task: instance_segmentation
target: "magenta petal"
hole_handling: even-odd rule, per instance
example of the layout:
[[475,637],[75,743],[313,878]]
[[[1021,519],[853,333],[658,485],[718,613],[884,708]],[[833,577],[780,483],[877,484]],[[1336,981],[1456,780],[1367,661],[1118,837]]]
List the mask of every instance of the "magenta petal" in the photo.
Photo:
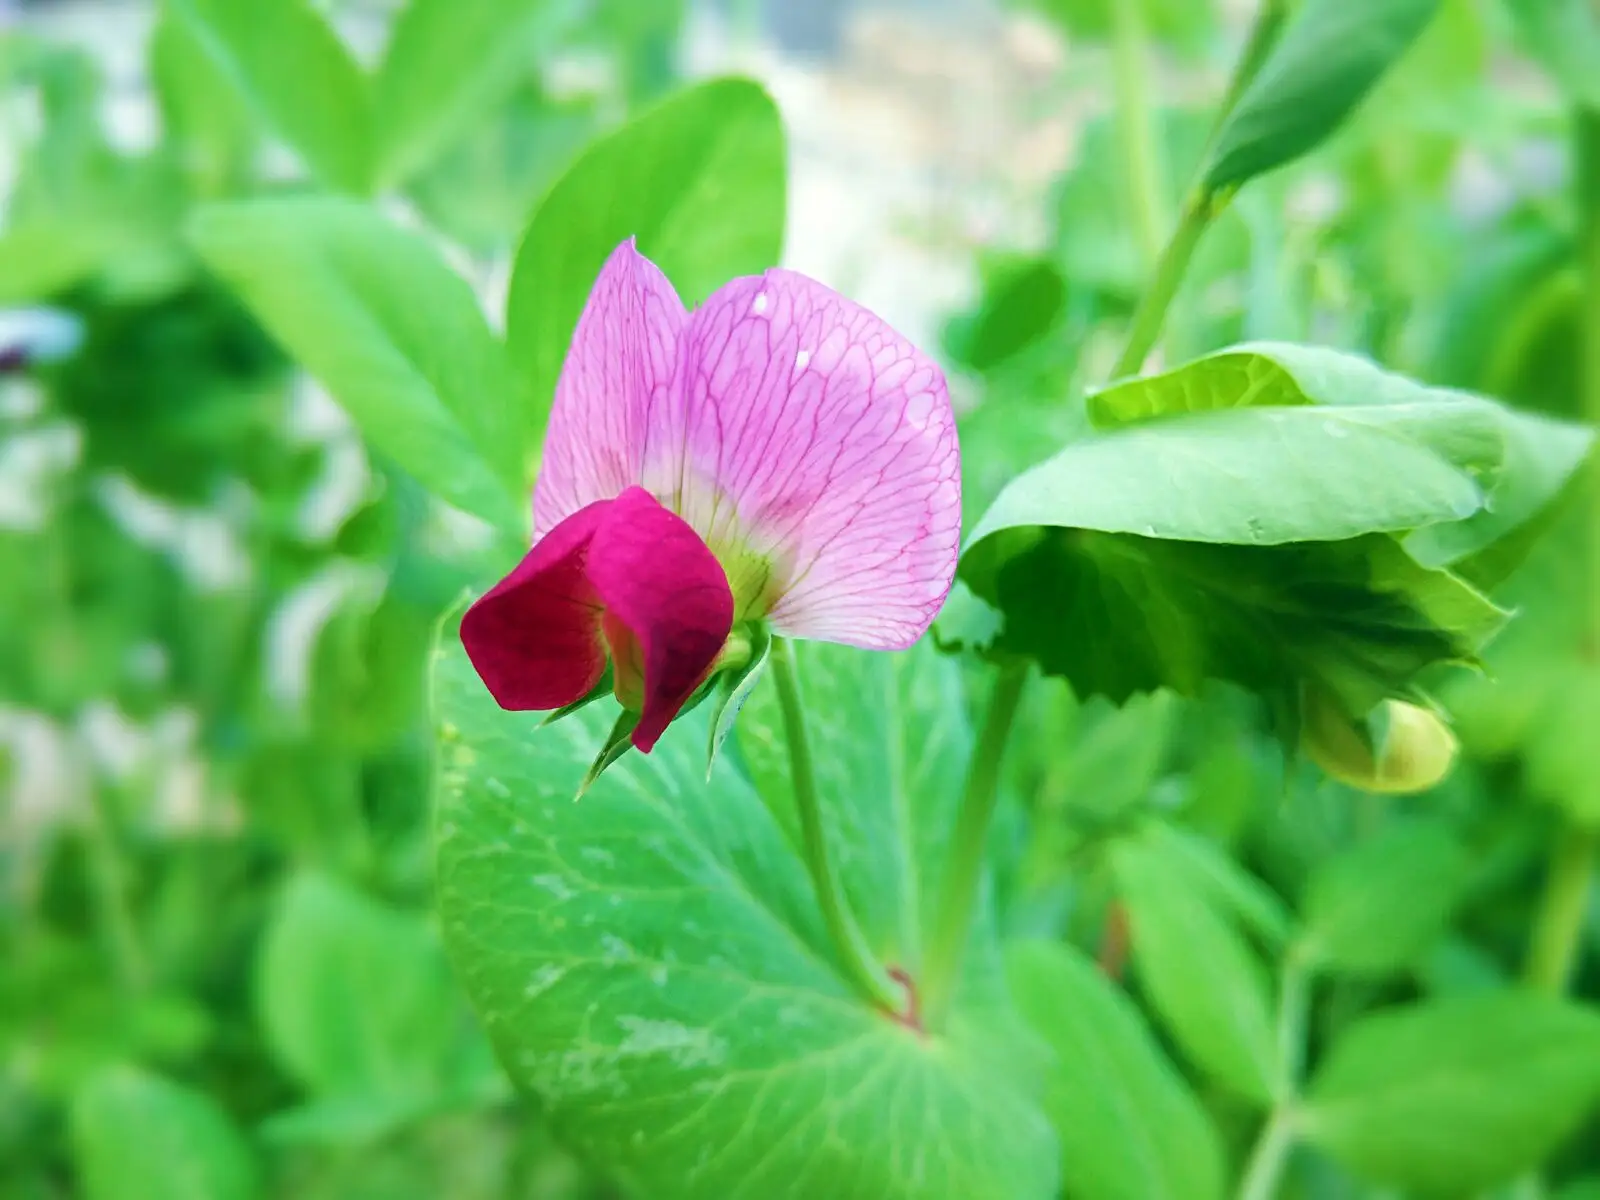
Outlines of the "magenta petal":
[[[929,627],[952,583],[960,536],[960,460],[954,419],[941,369],[875,315],[817,282],[791,272],[773,269],[762,276],[732,280],[691,316],[681,350],[679,384],[686,428],[680,512],[712,546],[739,542],[772,563],[770,620],[781,633],[879,649],[907,647]],[[734,579],[743,596],[747,581]]]
[[610,615],[623,621],[644,651],[644,705],[632,739],[638,750],[648,751],[706,677],[728,638],[733,618],[733,597],[722,566],[694,530],[640,487],[624,490],[609,506],[604,522],[594,536],[588,559],[588,576]]
[[612,498],[628,486],[644,482],[647,456],[661,457],[667,443],[676,448],[672,390],[680,334],[687,315],[671,284],[629,239],[614,251],[598,276],[579,320],[556,389],[534,496],[535,530],[542,533],[593,501]]
[[514,570],[468,609],[461,620],[461,638],[470,660],[497,703],[507,710],[557,709],[582,697],[594,687],[604,672],[606,656],[600,633],[600,600],[585,573],[592,543],[613,504],[605,501],[588,505],[555,527],[531,548]]

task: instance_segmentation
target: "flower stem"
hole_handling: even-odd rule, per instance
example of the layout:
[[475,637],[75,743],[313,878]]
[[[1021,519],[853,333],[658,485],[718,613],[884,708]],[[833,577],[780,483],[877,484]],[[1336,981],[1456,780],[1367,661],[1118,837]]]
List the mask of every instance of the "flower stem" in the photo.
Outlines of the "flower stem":
[[1275,1111],[1268,1119],[1253,1149],[1244,1174],[1239,1193],[1239,1200],[1272,1200],[1276,1196],[1280,1177],[1293,1144],[1293,1133],[1289,1122],[1282,1112]]
[[1164,230],[1167,225],[1164,156],[1150,102],[1146,62],[1144,0],[1121,0],[1111,5],[1112,28],[1113,80],[1117,118],[1139,247],[1147,269],[1153,269],[1162,252]]
[[939,881],[938,905],[924,963],[922,997],[930,1029],[938,1029],[946,1014],[965,951],[986,857],[988,830],[998,794],[1001,761],[1007,737],[1026,685],[1028,667],[1020,662],[1002,666],[994,687],[986,717],[973,755],[948,854]]
[[97,917],[119,986],[127,996],[136,996],[145,990],[149,979],[147,961],[128,900],[128,874],[121,840],[120,815],[110,793],[111,782],[96,778],[89,781],[91,816],[87,840],[92,886]]
[[841,884],[829,858],[802,704],[787,640],[774,637],[770,653],[771,674],[777,691],[790,760],[791,779],[800,828],[803,855],[830,938],[852,982],[868,1000],[896,1014],[906,1006],[902,991],[889,976],[868,945],[850,909]]

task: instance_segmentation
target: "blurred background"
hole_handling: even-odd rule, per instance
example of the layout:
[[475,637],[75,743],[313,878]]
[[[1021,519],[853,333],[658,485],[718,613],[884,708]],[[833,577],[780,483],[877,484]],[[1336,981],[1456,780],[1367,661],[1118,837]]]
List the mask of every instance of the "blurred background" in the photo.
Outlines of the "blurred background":
[[[243,1159],[218,1169],[263,1178],[265,1194],[301,1197],[599,1197],[616,1195],[517,1105],[451,982],[431,924],[425,654],[436,615],[481,569],[484,530],[430,498],[365,446],[344,415],[186,252],[179,231],[196,203],[290,187],[304,176],[157,0],[0,0],[0,1197],[153,1196],[129,1164],[162,1153],[140,1114],[173,1107],[194,1127],[231,1126]],[[520,230],[544,190],[587,141],[688,79],[735,71],[762,80],[777,99],[791,134],[788,264],[856,297],[945,360],[962,415],[969,521],[1011,472],[1072,432],[1083,387],[1102,381],[1208,130],[1209,114],[1254,9],[1249,0],[807,0],[548,0],[549,18],[512,87],[381,202],[399,219],[431,230],[497,315]],[[1289,337],[1356,349],[1421,378],[1576,417],[1583,342],[1565,100],[1497,0],[1448,0],[1421,39],[1329,146],[1248,190],[1210,234],[1176,307],[1164,351],[1169,361],[1245,338]],[[1445,692],[1466,751],[1454,777],[1416,805],[1471,851],[1435,946],[1397,977],[1336,992],[1330,1022],[1394,994],[1466,988],[1518,973],[1544,885],[1546,848],[1568,821],[1582,823],[1600,686],[1583,598],[1580,522],[1566,510],[1501,598],[1523,614],[1492,650],[1493,680],[1468,679]],[[1064,693],[1032,791],[1061,824],[1188,786],[1204,833],[1289,898],[1312,863],[1388,818],[1373,799],[1311,775],[1291,779],[1303,802],[1281,807],[1285,769],[1256,725],[1197,705],[1080,706]],[[401,0],[319,0],[360,62],[376,62]],[[1293,1176],[1295,1195],[1379,1196],[1328,1168]],[[1060,923],[1087,944],[1114,935],[1091,893]],[[1577,990],[1597,994],[1600,922],[1590,895]],[[1600,1127],[1569,1151],[1568,1174],[1600,1173]],[[1048,836],[1032,862],[1066,860]],[[1015,920],[1043,920],[1023,897]]]

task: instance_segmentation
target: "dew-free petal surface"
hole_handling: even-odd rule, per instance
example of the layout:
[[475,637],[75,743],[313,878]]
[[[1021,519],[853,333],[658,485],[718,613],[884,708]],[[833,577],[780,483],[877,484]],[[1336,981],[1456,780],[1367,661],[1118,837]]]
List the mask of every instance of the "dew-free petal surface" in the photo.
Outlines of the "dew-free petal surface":
[[[960,465],[956,429],[945,380],[939,367],[872,313],[803,275],[774,270],[731,281],[690,317],[680,350],[679,393],[684,428],[678,510],[713,548],[740,542],[773,565],[764,590],[778,599],[769,616],[779,632],[876,649],[894,649],[912,644],[930,625],[952,583],[960,537]],[[728,557],[740,597],[762,583],[742,577],[747,565]],[[659,470],[654,449],[646,471]]]
[[626,487],[644,482],[644,464],[653,444],[678,441],[671,394],[680,335],[688,317],[672,285],[629,239],[615,250],[602,268],[579,320],[556,389],[534,496],[535,531],[540,536],[589,503],[617,496]]
[[631,487],[608,505],[605,520],[593,537],[588,560],[588,577],[610,616],[626,624],[642,650],[644,699],[640,720],[631,737],[637,749],[648,751],[706,676],[731,631],[734,610],[732,593],[722,566],[694,530],[642,488]]
[[535,543],[514,570],[469,608],[461,620],[461,640],[475,669],[499,705],[508,710],[556,709],[580,698],[596,685],[604,671],[606,656],[599,630],[600,600],[584,572],[596,531],[601,527],[612,504],[603,500],[580,509]]

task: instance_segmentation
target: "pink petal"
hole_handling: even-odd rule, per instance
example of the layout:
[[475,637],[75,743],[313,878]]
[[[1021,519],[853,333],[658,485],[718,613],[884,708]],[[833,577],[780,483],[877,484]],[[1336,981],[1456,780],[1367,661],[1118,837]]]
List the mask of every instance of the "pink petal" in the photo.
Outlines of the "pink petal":
[[659,441],[675,423],[669,413],[679,337],[688,317],[670,282],[628,239],[615,250],[602,268],[579,320],[556,389],[534,496],[535,530],[542,533],[593,501],[616,497],[624,488],[644,481],[644,466],[653,438]]
[[[940,368],[872,313],[808,278],[781,269],[729,282],[692,315],[680,351],[679,388],[686,431],[679,494],[662,494],[722,557],[742,603],[754,589],[775,600],[769,617],[781,633],[879,649],[904,648],[929,627],[952,583],[960,535],[960,464],[955,423]],[[725,548],[742,544],[755,554],[742,562]],[[759,565],[770,559],[771,577]]]
[[582,697],[596,685],[605,670],[606,656],[600,633],[600,598],[584,573],[594,539],[613,505],[606,501],[588,505],[555,527],[532,547],[513,571],[465,612],[459,633],[470,660],[499,705],[508,710],[557,709]]
[[607,608],[608,618],[619,619],[630,631],[642,652],[644,701],[640,720],[631,737],[635,746],[646,753],[706,677],[728,638],[733,619],[733,598],[723,568],[695,531],[641,487],[630,487],[610,503],[604,523],[594,535],[587,563],[589,580]]

